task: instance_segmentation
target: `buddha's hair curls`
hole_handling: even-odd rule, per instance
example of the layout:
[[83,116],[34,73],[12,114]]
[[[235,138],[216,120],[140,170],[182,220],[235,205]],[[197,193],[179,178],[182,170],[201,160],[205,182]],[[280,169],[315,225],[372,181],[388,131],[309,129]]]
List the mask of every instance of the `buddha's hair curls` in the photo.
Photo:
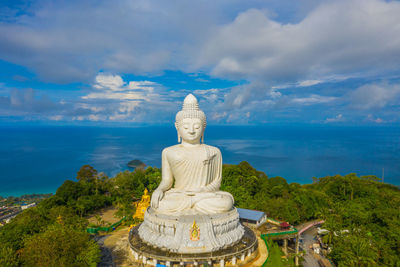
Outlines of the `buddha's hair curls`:
[[183,119],[188,118],[196,118],[200,119],[203,125],[203,129],[207,128],[206,127],[206,117],[204,113],[199,107],[196,97],[191,94],[189,94],[185,99],[182,108],[183,109],[176,114],[176,119],[175,123],[178,127],[180,123],[181,123]]

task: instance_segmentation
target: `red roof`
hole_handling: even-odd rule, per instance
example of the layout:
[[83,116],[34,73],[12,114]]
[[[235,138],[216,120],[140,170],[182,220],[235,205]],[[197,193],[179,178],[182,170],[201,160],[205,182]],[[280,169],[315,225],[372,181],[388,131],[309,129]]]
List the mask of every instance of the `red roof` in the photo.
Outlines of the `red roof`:
[[281,222],[280,225],[280,227],[286,228],[291,226],[286,222]]

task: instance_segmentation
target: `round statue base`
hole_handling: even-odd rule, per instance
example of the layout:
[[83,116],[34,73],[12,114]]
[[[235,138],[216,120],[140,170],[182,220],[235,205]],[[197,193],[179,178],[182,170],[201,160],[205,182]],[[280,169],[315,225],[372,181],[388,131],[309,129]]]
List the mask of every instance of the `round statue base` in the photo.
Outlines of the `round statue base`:
[[215,251],[200,253],[179,253],[173,252],[150,245],[142,240],[139,235],[139,225],[131,229],[129,236],[129,242],[131,251],[136,261],[145,264],[156,266],[158,263],[167,266],[184,266],[188,264],[192,264],[196,266],[207,263],[210,267],[214,264],[219,264],[220,267],[225,266],[225,263],[229,262],[233,265],[237,265],[239,261],[243,263],[249,259],[249,257],[254,256],[257,251],[258,246],[257,239],[253,231],[244,225],[243,228],[244,232],[240,240],[231,246]]
[[148,208],[144,217],[144,222],[139,226],[138,233],[141,239],[149,245],[173,252],[180,253],[201,253],[215,251],[234,245],[241,239],[244,233],[244,229],[239,220],[239,214],[235,208],[227,212],[216,214],[211,214],[181,215],[177,216],[162,214],[151,208]]

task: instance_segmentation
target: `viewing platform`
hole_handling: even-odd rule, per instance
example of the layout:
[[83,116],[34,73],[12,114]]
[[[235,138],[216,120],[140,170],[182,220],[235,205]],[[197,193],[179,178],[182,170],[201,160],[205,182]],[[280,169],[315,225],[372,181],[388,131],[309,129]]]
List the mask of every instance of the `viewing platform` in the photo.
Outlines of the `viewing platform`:
[[203,253],[190,253],[186,254],[182,253],[175,253],[152,246],[150,246],[141,240],[138,233],[138,225],[129,231],[129,242],[131,251],[136,261],[155,266],[159,263],[168,266],[185,266],[192,263],[195,267],[201,264],[207,264],[211,266],[218,263],[221,267],[228,263],[234,265],[239,264],[244,264],[256,257],[258,245],[256,236],[253,231],[244,226],[245,232],[241,240],[233,246],[213,252]]

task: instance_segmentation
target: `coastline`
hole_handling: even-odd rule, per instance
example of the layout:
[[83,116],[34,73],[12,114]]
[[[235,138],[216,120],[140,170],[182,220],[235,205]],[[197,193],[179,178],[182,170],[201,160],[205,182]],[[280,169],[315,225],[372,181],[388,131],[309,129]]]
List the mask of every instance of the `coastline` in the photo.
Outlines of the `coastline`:
[[[30,191],[13,191],[10,193],[4,193],[0,192],[0,200],[1,198],[16,197],[20,197],[24,195],[43,194],[51,194],[55,195],[57,188],[52,191],[48,190]],[[384,183],[390,185],[391,185],[400,189],[400,185],[398,185],[390,183]],[[288,181],[288,185],[289,184],[297,183],[298,182],[289,182],[284,176],[283,178]],[[312,182],[308,183],[299,183],[301,185],[305,185],[312,184]],[[342,176],[346,175],[347,174],[343,174]],[[381,183],[383,182],[379,182],[377,183]]]
[[0,197],[6,198],[11,197],[18,197],[18,198],[24,195],[44,194],[53,194],[53,196],[56,192],[57,188],[52,191],[48,190],[28,191],[14,190],[16,191],[6,192],[0,192]]
[[[400,128],[387,126],[378,128],[368,127],[363,128],[303,125],[299,126],[218,126],[210,125],[206,130],[206,143],[220,148],[224,164],[237,164],[243,161],[247,161],[258,170],[263,171],[269,177],[281,176],[291,183],[307,184],[312,183],[312,177],[322,177],[355,173],[360,176],[365,175],[374,175],[381,177],[384,169],[384,181],[397,186],[400,185],[400,171],[397,167],[400,160]],[[152,126],[132,128],[82,127],[54,127],[50,126],[14,127],[1,129],[0,134],[1,145],[0,152],[3,156],[0,161],[0,195],[4,197],[35,193],[54,193],[65,180],[75,181],[76,174],[82,165],[88,164],[111,177],[124,170],[132,170],[126,165],[129,159],[140,158],[148,166],[161,167],[161,152],[163,148],[176,144],[176,130],[169,126]],[[222,133],[225,138],[220,138]]]

